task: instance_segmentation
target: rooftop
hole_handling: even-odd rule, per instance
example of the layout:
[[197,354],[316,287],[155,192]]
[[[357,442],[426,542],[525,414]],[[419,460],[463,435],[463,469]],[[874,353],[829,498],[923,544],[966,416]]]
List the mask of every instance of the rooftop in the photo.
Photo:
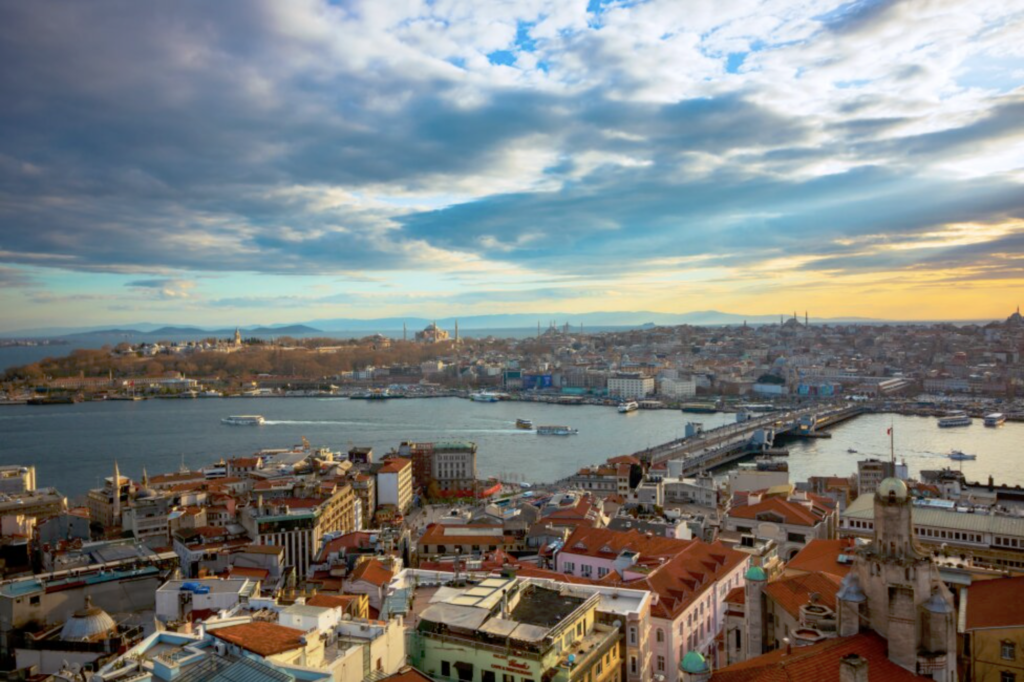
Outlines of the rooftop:
[[211,630],[210,635],[264,657],[271,656],[304,647],[304,633],[300,630],[279,625],[275,623],[258,621]]

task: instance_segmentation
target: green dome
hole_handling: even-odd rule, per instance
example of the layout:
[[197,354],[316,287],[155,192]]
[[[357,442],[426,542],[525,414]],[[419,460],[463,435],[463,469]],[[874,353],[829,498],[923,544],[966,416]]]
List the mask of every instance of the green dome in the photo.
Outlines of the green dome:
[[897,478],[890,477],[883,480],[879,485],[877,490],[877,494],[881,499],[886,500],[893,494],[897,500],[906,500],[909,496],[909,490],[905,482]]
[[695,651],[689,651],[683,658],[680,664],[680,670],[685,673],[698,674],[708,672],[708,667],[706,661],[703,655]]
[[767,581],[767,576],[763,568],[756,566],[752,566],[745,572],[745,579],[749,581]]

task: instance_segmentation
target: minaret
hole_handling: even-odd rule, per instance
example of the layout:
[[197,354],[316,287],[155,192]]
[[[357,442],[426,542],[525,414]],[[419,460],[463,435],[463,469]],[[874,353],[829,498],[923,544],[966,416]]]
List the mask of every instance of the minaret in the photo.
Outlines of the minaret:
[[454,323],[454,341],[455,345],[459,345],[459,333],[458,320],[456,319]]
[[115,458],[113,477],[113,502],[112,511],[113,521],[112,525],[116,525],[120,524],[120,480],[119,467]]
[[147,472],[145,466],[143,469],[141,482],[143,488],[148,488],[148,483],[149,481]]
[[403,322],[403,341],[407,341],[407,327],[405,322]]
[[234,335],[234,345],[237,347],[242,345],[242,341],[240,333],[240,328],[237,326]]
[[809,316],[807,311],[805,309],[805,327],[808,327],[809,325]]

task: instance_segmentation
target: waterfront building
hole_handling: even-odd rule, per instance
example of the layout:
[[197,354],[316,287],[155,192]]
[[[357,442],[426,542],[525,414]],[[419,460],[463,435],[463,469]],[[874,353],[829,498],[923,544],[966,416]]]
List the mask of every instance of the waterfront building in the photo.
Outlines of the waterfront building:
[[581,468],[567,481],[570,487],[592,493],[597,496],[604,496],[616,494],[626,497],[630,494],[630,481],[631,465],[624,462],[616,464],[608,464]]
[[36,473],[35,466],[15,465],[0,466],[0,494],[8,495],[29,493],[34,491],[36,487]]
[[66,498],[53,488],[44,488],[29,492],[8,494],[0,494],[0,517],[21,516],[27,518],[43,519],[58,515],[67,510]]
[[474,495],[477,478],[477,444],[466,441],[447,441],[432,443],[431,476],[442,495],[454,493],[461,497]]
[[377,471],[377,504],[379,508],[388,505],[394,506],[401,514],[406,513],[412,505],[413,499],[413,469],[411,459],[398,457],[384,459],[382,465]]
[[635,372],[621,372],[607,379],[607,395],[625,400],[639,400],[647,397],[654,393],[655,383],[654,377]]

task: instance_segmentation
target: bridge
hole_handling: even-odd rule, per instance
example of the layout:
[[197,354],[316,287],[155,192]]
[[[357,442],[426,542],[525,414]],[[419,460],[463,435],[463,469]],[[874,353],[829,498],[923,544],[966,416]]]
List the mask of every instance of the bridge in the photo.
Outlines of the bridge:
[[771,448],[777,438],[810,438],[823,436],[823,430],[864,413],[873,411],[873,407],[865,404],[819,405],[810,407],[771,413],[755,417],[738,412],[736,422],[705,431],[696,424],[688,423],[685,437],[635,453],[635,457],[646,463],[654,464],[671,460],[683,460],[683,475],[688,476],[723,465],[750,455],[764,452]]

